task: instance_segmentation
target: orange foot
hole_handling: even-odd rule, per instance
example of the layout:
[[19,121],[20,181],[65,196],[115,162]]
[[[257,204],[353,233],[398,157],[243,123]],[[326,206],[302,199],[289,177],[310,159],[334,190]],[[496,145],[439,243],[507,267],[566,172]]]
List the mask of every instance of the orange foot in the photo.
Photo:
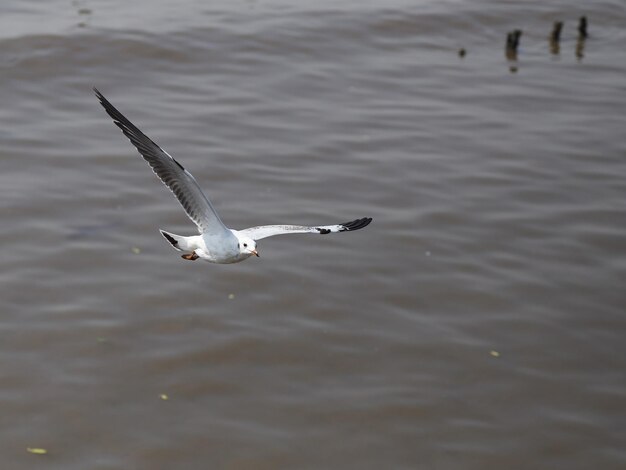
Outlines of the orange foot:
[[199,257],[195,252],[195,251],[190,254],[185,254],[181,256],[183,259],[193,261],[199,258]]

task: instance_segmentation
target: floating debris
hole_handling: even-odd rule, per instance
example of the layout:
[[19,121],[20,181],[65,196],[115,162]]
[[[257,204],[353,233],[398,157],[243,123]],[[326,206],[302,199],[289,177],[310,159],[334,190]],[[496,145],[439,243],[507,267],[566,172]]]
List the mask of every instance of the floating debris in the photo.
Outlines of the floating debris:
[[159,395],[160,399],[165,401],[169,400],[169,396],[166,394],[161,394]]
[[48,453],[49,452],[45,449],[41,448],[33,448],[29,447],[25,449],[27,450],[27,452],[34,454],[40,455],[44,455]]
[[458,55],[460,58],[464,58],[466,56],[466,52],[467,53],[465,48],[460,48],[458,51]]
[[494,357],[500,357],[500,353],[499,352],[495,350],[491,350],[490,353],[491,356]]
[[140,254],[141,253],[141,249],[137,247],[132,247],[131,249],[132,253],[136,254]]
[[228,295],[228,299],[231,300],[233,300],[235,298],[235,294],[231,293]]

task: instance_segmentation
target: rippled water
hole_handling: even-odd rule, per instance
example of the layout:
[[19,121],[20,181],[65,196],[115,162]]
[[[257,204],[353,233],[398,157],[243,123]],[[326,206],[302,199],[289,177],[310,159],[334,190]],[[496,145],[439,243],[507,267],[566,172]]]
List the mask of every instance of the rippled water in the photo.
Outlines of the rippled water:
[[[3,468],[116,469],[321,469],[626,468],[625,388],[626,170],[626,9],[622,1],[574,2],[451,1],[335,2],[112,2],[82,1],[4,2],[0,32],[0,174],[2,218],[0,264],[0,452]],[[90,90],[95,85],[125,114],[192,171],[228,225],[237,228],[270,223],[328,224],[371,215],[373,225],[351,235],[279,237],[260,242],[261,258],[230,266],[184,262],[158,234],[159,227],[181,234],[195,231],[176,202],[110,121]],[[507,32],[517,28],[524,30],[516,62],[508,60],[503,47]],[[547,37],[554,20],[565,21],[559,53],[553,55]],[[580,43],[575,26],[583,13],[588,16],[590,37]],[[26,448],[45,448],[47,455],[29,454]]]

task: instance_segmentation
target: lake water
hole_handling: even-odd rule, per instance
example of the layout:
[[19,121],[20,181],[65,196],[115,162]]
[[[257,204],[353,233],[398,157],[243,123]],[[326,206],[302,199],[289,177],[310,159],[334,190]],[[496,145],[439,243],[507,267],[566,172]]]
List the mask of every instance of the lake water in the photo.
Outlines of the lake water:
[[[3,469],[533,469],[626,469],[626,37],[624,0],[523,2],[493,0],[300,2],[279,0],[154,2],[6,0],[0,10],[0,176],[2,225],[0,231],[0,454]],[[195,230],[177,203],[103,111],[91,90],[93,86],[193,173],[229,227],[240,228],[262,224],[331,224],[368,216],[375,220],[363,231],[322,237],[303,235],[261,240],[260,257],[229,266],[183,261],[156,229],[191,235]],[[505,56],[505,35],[518,27],[523,31],[516,60]],[[565,21],[558,53],[547,40],[554,21]],[[581,42],[576,29],[580,15],[589,19],[589,37]],[[27,448],[47,449],[47,455],[28,453]]]

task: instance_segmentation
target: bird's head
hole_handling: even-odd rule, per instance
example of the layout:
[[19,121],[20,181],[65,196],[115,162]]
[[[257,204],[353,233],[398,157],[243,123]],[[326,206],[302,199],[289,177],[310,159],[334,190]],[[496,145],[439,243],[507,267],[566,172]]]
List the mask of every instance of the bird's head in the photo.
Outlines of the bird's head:
[[241,235],[237,234],[238,244],[240,254],[249,256],[254,255],[258,257],[259,255],[257,251],[257,247],[256,242],[252,239],[248,237]]

